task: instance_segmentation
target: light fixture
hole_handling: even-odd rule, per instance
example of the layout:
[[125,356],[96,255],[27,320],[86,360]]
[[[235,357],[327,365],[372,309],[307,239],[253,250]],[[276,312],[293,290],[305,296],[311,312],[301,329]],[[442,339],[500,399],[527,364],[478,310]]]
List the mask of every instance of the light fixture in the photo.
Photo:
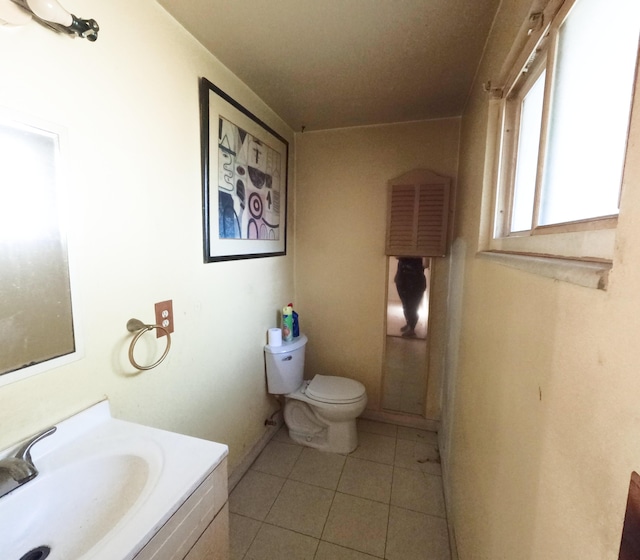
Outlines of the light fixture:
[[[0,20],[13,25],[22,25],[28,22],[31,14],[36,20],[55,30],[88,39],[93,42],[97,40],[99,27],[96,21],[92,19],[85,20],[77,17],[63,8],[57,0],[0,0]],[[19,15],[19,11],[24,12]]]
[[24,10],[10,0],[0,0],[0,24],[14,26],[19,26],[27,24],[32,18],[31,13]]

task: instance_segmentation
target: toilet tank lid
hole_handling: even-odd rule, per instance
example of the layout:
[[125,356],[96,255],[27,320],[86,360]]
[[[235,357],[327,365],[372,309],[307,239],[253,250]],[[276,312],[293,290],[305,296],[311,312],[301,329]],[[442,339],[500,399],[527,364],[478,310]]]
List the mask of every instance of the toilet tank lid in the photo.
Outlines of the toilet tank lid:
[[324,402],[351,402],[359,400],[365,394],[366,390],[363,384],[358,381],[349,378],[334,376],[330,376],[316,375],[309,384],[305,392],[312,399]]
[[264,348],[266,352],[273,354],[279,354],[291,352],[299,349],[305,346],[308,340],[304,334],[302,334],[298,337],[294,337],[292,341],[287,341],[289,342],[283,340],[282,345],[278,346],[272,346],[267,344]]

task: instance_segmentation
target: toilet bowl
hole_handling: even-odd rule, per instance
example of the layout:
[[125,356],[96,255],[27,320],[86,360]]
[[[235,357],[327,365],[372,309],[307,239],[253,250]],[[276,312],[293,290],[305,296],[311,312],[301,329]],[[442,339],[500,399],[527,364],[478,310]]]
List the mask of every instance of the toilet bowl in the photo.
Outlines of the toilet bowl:
[[[358,446],[356,419],[365,409],[367,402],[365,387],[359,382],[343,377],[317,375],[310,381],[305,381],[299,389],[285,396],[284,418],[291,438],[296,442],[323,450],[339,453],[350,453]],[[335,386],[336,390],[330,397],[328,390],[319,395],[313,392],[319,381],[324,387]],[[351,392],[345,393],[347,387]]]
[[338,453],[350,453],[358,446],[356,419],[365,409],[367,402],[365,386],[353,379],[335,376],[317,375],[310,381],[303,381],[304,357],[307,340],[305,334],[290,342],[286,342],[279,346],[265,346],[265,356],[268,390],[272,394],[285,396],[284,419],[291,438],[300,444],[326,451]]

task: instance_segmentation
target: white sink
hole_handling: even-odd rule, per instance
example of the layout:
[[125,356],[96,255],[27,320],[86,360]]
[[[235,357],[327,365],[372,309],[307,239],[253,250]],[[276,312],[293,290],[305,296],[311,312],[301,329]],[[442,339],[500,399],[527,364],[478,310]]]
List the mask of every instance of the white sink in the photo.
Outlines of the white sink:
[[[57,425],[57,432],[35,444],[30,453],[39,472],[37,477],[0,499],[0,548],[3,560],[19,560],[25,556],[31,560],[131,560],[192,492],[227,455],[227,446],[114,419],[110,416],[108,403],[104,401]],[[11,449],[0,453],[0,458],[12,454]]]

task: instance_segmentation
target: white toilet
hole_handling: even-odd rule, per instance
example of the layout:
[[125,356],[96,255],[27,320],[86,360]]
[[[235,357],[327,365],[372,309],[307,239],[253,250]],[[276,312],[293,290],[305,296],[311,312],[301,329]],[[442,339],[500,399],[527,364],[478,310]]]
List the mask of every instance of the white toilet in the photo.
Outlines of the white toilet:
[[304,334],[289,342],[283,342],[281,346],[265,345],[265,355],[268,393],[276,395],[285,395],[284,418],[291,438],[296,442],[325,451],[340,453],[351,453],[358,445],[356,425],[356,419],[365,409],[367,402],[366,388],[358,381],[342,377],[317,375],[310,381],[303,381],[305,347],[308,339]]

